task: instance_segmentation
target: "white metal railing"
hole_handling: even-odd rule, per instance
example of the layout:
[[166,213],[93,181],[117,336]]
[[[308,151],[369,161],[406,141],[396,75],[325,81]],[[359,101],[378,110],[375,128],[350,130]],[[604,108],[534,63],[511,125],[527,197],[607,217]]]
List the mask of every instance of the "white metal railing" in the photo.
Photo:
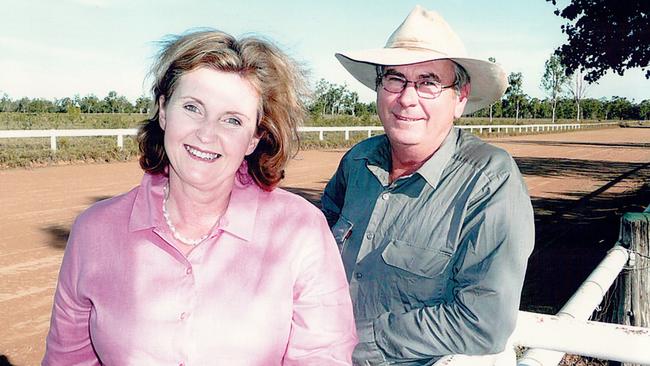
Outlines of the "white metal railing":
[[119,148],[123,148],[123,136],[133,136],[137,135],[137,129],[64,129],[58,130],[53,129],[49,130],[0,130],[0,138],[29,138],[50,137],[50,147],[52,151],[57,151],[57,137],[90,137],[113,136],[117,136],[117,145]]
[[[113,136],[117,136],[117,146],[123,149],[123,140],[124,136],[133,136],[137,135],[137,129],[64,129],[58,130],[53,129],[49,130],[0,130],[0,138],[35,138],[50,137],[50,150],[57,151],[57,137],[80,137]],[[472,132],[476,130],[481,134],[485,131],[490,133],[497,132],[535,132],[558,131],[581,129],[591,127],[613,125],[618,124],[618,122],[606,122],[602,123],[588,123],[580,124],[576,123],[566,124],[543,124],[521,125],[462,125],[456,126],[462,129],[466,129]],[[350,139],[350,132],[358,132],[363,131],[367,132],[367,137],[371,137],[373,132],[383,132],[383,126],[332,126],[326,127],[299,127],[297,131],[306,133],[315,132],[319,132],[319,140],[323,141],[325,132],[344,132],[345,141]]]
[[[621,246],[615,245],[556,316],[519,311],[516,328],[509,340],[507,349],[501,354],[475,357],[460,355],[447,356],[436,362],[434,366],[494,365],[499,366],[557,366],[565,353],[594,357],[602,359],[641,364],[650,364],[650,328],[637,327],[591,321],[586,321],[601,301],[629,259],[629,251]],[[514,346],[529,348],[520,359],[515,361],[512,356]]]

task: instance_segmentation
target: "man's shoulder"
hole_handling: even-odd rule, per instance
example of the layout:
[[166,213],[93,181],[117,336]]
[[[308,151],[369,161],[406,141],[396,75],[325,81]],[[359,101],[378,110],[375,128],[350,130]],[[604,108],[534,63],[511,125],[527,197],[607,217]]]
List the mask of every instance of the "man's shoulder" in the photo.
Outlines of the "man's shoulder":
[[353,146],[345,155],[343,159],[350,160],[355,160],[368,158],[370,156],[374,156],[378,154],[378,152],[388,146],[388,142],[386,134],[379,135],[373,136],[362,141]]
[[458,145],[454,157],[458,161],[468,164],[483,171],[488,175],[500,175],[506,173],[510,173],[516,166],[512,157],[506,150],[486,142],[470,133],[461,130],[459,134]]

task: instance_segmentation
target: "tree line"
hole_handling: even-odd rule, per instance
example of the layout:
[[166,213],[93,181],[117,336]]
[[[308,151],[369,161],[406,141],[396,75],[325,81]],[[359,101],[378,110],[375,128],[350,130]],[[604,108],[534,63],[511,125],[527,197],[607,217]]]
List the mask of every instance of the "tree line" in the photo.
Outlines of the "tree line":
[[[554,55],[547,63],[546,72],[539,86],[548,94],[545,98],[531,97],[523,93],[522,87],[523,77],[521,73],[511,73],[508,78],[509,85],[503,98],[490,106],[471,114],[469,117],[525,119],[551,119],[554,123],[557,119],[622,120],[650,120],[650,98],[639,102],[631,101],[624,97],[614,96],[610,98],[587,98],[588,85],[578,73],[566,77],[565,70],[559,63],[558,57]],[[377,114],[376,102],[365,103],[360,102],[357,93],[349,89],[347,85],[339,85],[322,79],[316,84],[312,100],[307,104],[312,116],[333,115],[347,115],[360,116]]]
[[[542,99],[525,95],[522,89],[523,77],[521,73],[511,73],[508,78],[509,85],[503,98],[490,106],[473,113],[471,117],[525,119],[551,119],[554,123],[557,119],[622,120],[650,120],[650,98],[639,102],[631,101],[624,97],[614,96],[610,98],[585,98],[589,86],[578,72],[568,76],[557,55],[551,55],[545,66],[545,72],[539,87],[546,92],[546,97]],[[82,96],[66,97],[52,101],[40,98],[31,99],[26,97],[14,101],[5,93],[0,99],[0,112],[53,113],[149,113],[152,103],[151,97],[141,96],[133,103],[111,90],[107,96],[101,99],[93,94]],[[377,110],[375,101],[367,103],[359,101],[358,93],[351,91],[347,85],[341,85],[321,79],[314,85],[311,99],[304,101],[313,118],[328,115],[350,115],[359,117],[376,115]]]
[[39,98],[31,99],[26,97],[16,100],[12,100],[5,92],[0,99],[0,112],[39,113],[144,113],[148,113],[151,107],[152,101],[150,97],[142,96],[136,99],[135,103],[131,103],[125,96],[118,95],[116,91],[110,91],[107,96],[101,99],[95,95],[91,94],[81,97],[77,95],[72,98],[66,97],[52,101],[47,99]]

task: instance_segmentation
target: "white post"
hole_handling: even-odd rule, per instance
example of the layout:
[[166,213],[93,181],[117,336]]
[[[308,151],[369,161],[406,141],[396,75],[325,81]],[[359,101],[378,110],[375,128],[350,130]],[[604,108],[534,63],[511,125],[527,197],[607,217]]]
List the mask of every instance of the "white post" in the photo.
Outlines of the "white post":
[[51,150],[55,152],[57,151],[57,147],[56,136],[54,133],[54,130],[51,130],[52,134],[50,136],[50,146]]
[[367,135],[367,136],[369,139],[372,135],[372,131],[373,130],[369,129]]
[[123,135],[117,135],[117,145],[122,151],[123,147]]
[[349,130],[346,129],[345,132],[345,139],[346,141],[349,140]]
[[325,131],[321,130],[319,132],[319,140],[322,141],[324,140],[324,132]]

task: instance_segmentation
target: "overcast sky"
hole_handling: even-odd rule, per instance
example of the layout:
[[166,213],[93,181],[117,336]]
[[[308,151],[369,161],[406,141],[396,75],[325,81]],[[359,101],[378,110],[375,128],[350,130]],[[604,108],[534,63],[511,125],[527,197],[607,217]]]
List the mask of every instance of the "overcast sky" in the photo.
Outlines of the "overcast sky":
[[[482,0],[439,0],[435,1],[387,0],[362,1],[346,0],[314,1],[265,0],[247,1],[193,0],[183,1],[161,0],[151,1],[129,0],[4,0],[0,25],[0,95],[5,93],[15,100],[22,97],[55,99],[68,96],[94,94],[103,99],[111,89],[133,101],[142,94],[149,95],[149,84],[145,77],[157,50],[156,42],[168,34],[177,34],[196,27],[216,28],[238,36],[247,33],[256,33],[272,39],[283,49],[310,69],[312,83],[321,78],[340,84],[345,83],[366,102],[374,100],[374,93],[349,76],[332,55],[339,51],[382,47],[388,37],[417,3],[440,13],[464,41],[470,56],[485,59],[492,56],[509,72],[522,72],[524,92],[531,96],[543,98],[545,93],[539,87],[545,60],[567,38],[561,32],[562,19],[553,14],[554,6],[543,0],[510,0],[497,2]],[[625,76],[609,75],[587,89],[587,96],[596,98],[618,96],[639,101],[649,98],[650,83],[639,69],[626,71]]]

